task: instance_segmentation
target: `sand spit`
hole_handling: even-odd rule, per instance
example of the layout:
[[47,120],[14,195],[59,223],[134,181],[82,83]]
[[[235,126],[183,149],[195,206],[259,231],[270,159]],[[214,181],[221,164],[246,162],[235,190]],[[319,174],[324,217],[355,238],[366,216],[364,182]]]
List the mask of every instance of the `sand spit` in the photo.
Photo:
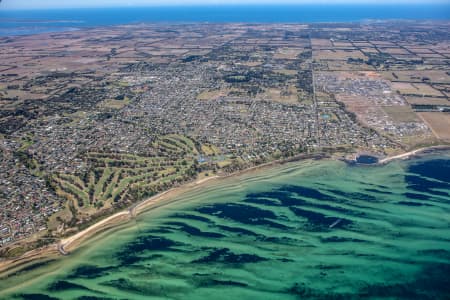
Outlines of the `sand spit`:
[[439,151],[450,150],[450,146],[438,145],[440,146],[425,147],[413,150],[408,152],[393,156],[387,157],[383,159],[379,160],[378,164],[385,164],[391,161],[401,159],[408,159],[416,155],[428,152]]

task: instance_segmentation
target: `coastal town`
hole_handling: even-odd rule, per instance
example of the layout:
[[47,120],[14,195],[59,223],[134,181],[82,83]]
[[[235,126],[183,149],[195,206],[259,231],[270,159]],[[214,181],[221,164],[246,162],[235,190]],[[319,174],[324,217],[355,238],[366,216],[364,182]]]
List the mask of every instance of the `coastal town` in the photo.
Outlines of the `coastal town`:
[[0,257],[15,257],[33,248],[57,241],[86,228],[95,222],[120,210],[127,209],[142,200],[194,180],[229,173],[277,160],[312,154],[336,155],[345,158],[360,153],[372,153],[381,158],[426,146],[450,144],[450,22],[369,21],[360,23],[306,24],[142,24],[91,28],[65,32],[0,38]]

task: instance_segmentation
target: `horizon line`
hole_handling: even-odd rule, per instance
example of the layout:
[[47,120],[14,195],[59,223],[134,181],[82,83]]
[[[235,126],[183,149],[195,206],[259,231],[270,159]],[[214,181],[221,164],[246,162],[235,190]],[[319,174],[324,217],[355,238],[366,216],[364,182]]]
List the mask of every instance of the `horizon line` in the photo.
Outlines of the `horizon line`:
[[76,6],[54,7],[34,7],[26,8],[22,7],[16,8],[2,8],[0,2],[0,11],[13,11],[36,10],[54,10],[77,9],[108,9],[115,8],[119,9],[130,8],[165,8],[188,7],[231,7],[236,6],[245,7],[243,6],[252,7],[268,7],[279,6],[291,7],[314,6],[354,6],[358,7],[365,6],[423,6],[450,6],[450,3],[441,1],[436,1],[432,2],[415,2],[411,3],[403,2],[399,2],[395,3],[391,2],[375,2],[353,3],[349,2],[331,3],[325,3],[321,2],[315,3],[311,2],[303,3],[260,3],[262,4],[254,3],[218,3],[214,4],[198,3],[178,3],[152,4],[130,5],[109,5],[105,6],[100,5],[98,6],[94,5],[90,6]]

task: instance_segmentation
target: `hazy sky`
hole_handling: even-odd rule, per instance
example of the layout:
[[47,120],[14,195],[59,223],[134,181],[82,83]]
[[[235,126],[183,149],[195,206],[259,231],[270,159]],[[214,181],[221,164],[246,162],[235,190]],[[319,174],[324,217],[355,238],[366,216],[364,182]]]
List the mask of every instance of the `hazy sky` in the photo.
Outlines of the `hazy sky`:
[[432,3],[448,3],[448,0],[277,0],[192,0],[108,0],[3,0],[0,4],[0,9],[30,9],[43,8],[41,9],[54,8],[81,7],[100,7],[123,6],[140,6],[183,5],[198,5],[243,4],[303,4],[307,3],[311,4],[334,4],[341,3],[364,4],[368,3],[391,4],[405,3],[403,4],[421,3],[425,4]]

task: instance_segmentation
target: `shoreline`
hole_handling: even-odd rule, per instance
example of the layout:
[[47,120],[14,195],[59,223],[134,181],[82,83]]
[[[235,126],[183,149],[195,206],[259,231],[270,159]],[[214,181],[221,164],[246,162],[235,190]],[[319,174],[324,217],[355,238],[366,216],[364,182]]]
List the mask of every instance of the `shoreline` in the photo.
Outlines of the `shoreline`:
[[409,151],[409,152],[404,153],[384,158],[380,160],[377,164],[378,165],[383,165],[395,160],[400,160],[398,159],[405,160],[409,159],[412,157],[419,154],[423,154],[424,152],[428,152],[441,151],[450,150],[450,146],[444,145],[438,145],[436,146],[424,147]]
[[[136,203],[127,209],[116,213],[103,219],[83,230],[69,237],[63,238],[56,243],[51,244],[41,248],[31,250],[19,257],[11,259],[0,260],[0,278],[10,273],[20,269],[20,267],[37,260],[51,259],[54,256],[68,255],[79,247],[84,242],[96,234],[131,220],[140,214],[145,212],[160,202],[173,198],[193,189],[201,187],[212,182],[219,181],[229,178],[235,177],[288,163],[310,159],[315,160],[336,159],[332,154],[316,153],[310,154],[300,154],[289,158],[276,160],[247,168],[229,174],[217,175],[195,180],[170,189]],[[438,146],[424,147],[393,156],[387,157],[379,161],[376,165],[383,165],[398,159],[408,159],[415,155],[429,151],[444,150],[450,150],[450,146],[443,145]],[[162,205],[171,203],[162,203]],[[156,205],[154,208],[160,207]]]
[[206,182],[221,178],[221,176],[213,176],[187,183],[181,186],[175,187],[143,200],[135,204],[126,210],[118,212],[69,237],[62,239],[58,244],[58,250],[61,254],[66,255],[70,254],[70,251],[76,250],[77,246],[90,237],[101,231],[119,224],[123,222],[127,222],[131,220],[148,209],[153,205],[159,202],[176,196],[192,188],[200,186],[206,183]]
[[[44,247],[31,250],[19,257],[11,259],[0,260],[0,278],[9,273],[15,271],[21,267],[35,260],[46,259],[51,259],[53,255],[59,257],[69,255],[73,251],[77,249],[80,245],[91,237],[98,233],[129,221],[138,215],[148,210],[153,205],[161,201],[172,198],[195,187],[199,187],[211,181],[225,178],[230,175],[224,176],[212,176],[191,182],[175,187],[143,200],[126,209],[113,214],[81,231],[71,236],[60,239],[57,243],[53,243]],[[236,172],[236,176],[242,173]]]
[[68,237],[62,238],[57,242],[47,245],[43,247],[31,250],[16,258],[0,260],[0,278],[24,266],[33,261],[52,257],[53,255],[60,256],[64,256],[68,255],[84,242],[97,233],[114,227],[124,222],[128,222],[138,215],[152,208],[152,206],[160,202],[177,196],[194,188],[197,188],[212,182],[238,176],[274,166],[296,161],[311,159],[321,159],[328,157],[322,153],[310,153],[306,154],[300,154],[289,158],[276,160],[250,167],[227,174],[217,175],[194,180],[160,193],[137,203],[126,209],[113,214],[81,231],[74,234]]

